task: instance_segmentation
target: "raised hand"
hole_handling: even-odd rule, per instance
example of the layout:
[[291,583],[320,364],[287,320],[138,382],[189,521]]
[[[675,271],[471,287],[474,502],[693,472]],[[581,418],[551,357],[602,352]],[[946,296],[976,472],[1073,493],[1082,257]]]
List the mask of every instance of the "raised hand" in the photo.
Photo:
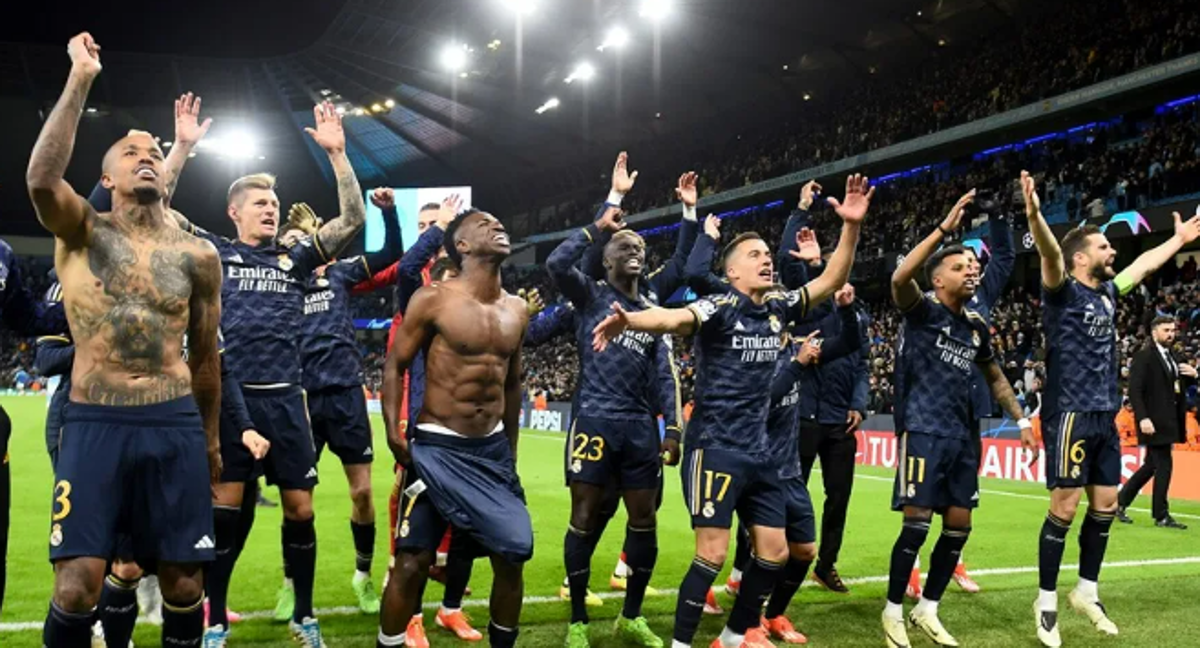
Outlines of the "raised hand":
[[436,224],[443,230],[447,228],[449,224],[457,215],[462,209],[462,198],[457,194],[451,194],[442,201],[439,211]]
[[704,233],[715,241],[720,241],[721,233],[720,234],[721,219],[711,214],[705,218],[704,225]]
[[1021,173],[1020,180],[1027,218],[1033,218],[1040,213],[1040,199],[1037,194],[1036,183],[1032,175],[1023,170]]
[[814,338],[819,335],[820,331],[814,331],[805,337],[795,358],[798,363],[804,366],[812,364],[819,361],[821,350],[820,346],[814,342]]
[[815,195],[822,191],[822,186],[814,180],[812,180],[803,185],[801,191],[798,205],[799,209],[807,211],[811,206]]
[[836,213],[847,223],[861,223],[865,217],[876,188],[869,185],[869,179],[859,174],[854,174],[847,177],[845,198],[840,202],[832,196],[827,198],[827,202],[834,208]]
[[603,232],[614,233],[625,227],[626,223],[623,220],[623,213],[621,208],[609,205],[601,217],[596,222],[596,227]]
[[686,206],[693,209],[697,205],[698,197],[697,187],[698,175],[694,172],[688,172],[681,175],[675,190],[678,199]]
[[845,307],[851,305],[855,300],[855,289],[851,284],[847,283],[834,294],[835,302],[839,307]]
[[68,43],[67,50],[74,68],[92,77],[98,75],[102,69],[99,53],[101,49],[100,45],[96,43],[91,34],[87,32],[82,32],[71,39]]
[[527,292],[525,289],[518,290],[518,296],[525,300],[529,317],[532,318],[545,309],[545,304],[537,288],[533,288]]
[[620,336],[628,327],[628,314],[617,301],[612,304],[613,313],[596,325],[593,330],[593,348],[598,352],[604,351],[609,342]]
[[797,234],[797,250],[789,250],[789,254],[795,258],[810,264],[820,261],[821,257],[821,250],[814,232],[808,228],[802,228]]
[[288,216],[288,223],[310,236],[316,233],[319,229],[321,225],[321,220],[308,204],[300,202],[292,204],[289,209]]
[[634,187],[638,173],[638,171],[628,172],[628,155],[625,151],[621,151],[618,156],[613,170],[611,186],[612,190],[623,195],[628,193]]
[[959,226],[966,206],[974,201],[976,196],[976,190],[973,188],[965,194],[957,201],[941,224],[940,227],[944,233],[954,232]]
[[206,118],[203,122],[199,122],[199,114],[201,106],[201,97],[188,92],[175,101],[175,144],[190,145],[195,145],[206,135],[212,123],[212,118]]
[[345,153],[345,135],[342,124],[342,119],[331,102],[326,101],[314,106],[313,110],[316,128],[305,128],[305,130],[321,148],[331,155]]
[[1175,234],[1181,238],[1185,245],[1197,239],[1200,235],[1200,214],[1192,217],[1185,221],[1182,220],[1181,215],[1177,212],[1173,212]]
[[395,207],[394,192],[392,188],[377,188],[371,192],[370,200],[374,205],[382,210],[390,209]]

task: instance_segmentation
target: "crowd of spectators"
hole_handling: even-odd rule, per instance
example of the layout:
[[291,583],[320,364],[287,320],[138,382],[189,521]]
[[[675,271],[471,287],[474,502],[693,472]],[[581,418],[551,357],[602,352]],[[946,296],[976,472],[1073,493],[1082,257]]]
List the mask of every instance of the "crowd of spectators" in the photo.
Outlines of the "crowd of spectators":
[[[703,179],[702,195],[710,195],[901,142],[1028,104],[1200,50],[1200,7],[1189,0],[1166,0],[1149,4],[1138,0],[1067,0],[1041,8],[1054,15],[1035,20],[1025,15],[1020,24],[1000,22],[987,38],[940,48],[929,60],[903,70],[888,70],[805,105],[795,119],[781,123],[763,119],[757,130],[729,135],[725,143],[702,142],[698,151],[676,146],[676,154],[663,150],[653,159],[634,156],[643,190],[626,205],[631,214],[673,202],[675,179],[682,170],[695,169]],[[538,221],[541,232],[584,223],[589,211],[578,203],[572,208],[560,209],[552,221]]]

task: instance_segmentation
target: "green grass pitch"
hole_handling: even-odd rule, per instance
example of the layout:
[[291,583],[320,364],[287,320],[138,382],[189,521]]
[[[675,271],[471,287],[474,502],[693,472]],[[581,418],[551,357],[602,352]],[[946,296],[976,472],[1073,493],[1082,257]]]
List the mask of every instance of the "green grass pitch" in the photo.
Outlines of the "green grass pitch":
[[[1062,632],[1067,646],[1200,646],[1200,503],[1174,502],[1174,514],[1194,529],[1182,532],[1155,529],[1146,510],[1133,511],[1136,525],[1114,527],[1101,586],[1102,596],[1122,635],[1110,639],[1095,633],[1085,619],[1067,610],[1065,594],[1075,581],[1074,567],[1065,566],[1061,577]],[[984,591],[976,595],[961,594],[952,584],[941,608],[941,619],[965,646],[1036,646],[1031,605],[1036,592],[1036,537],[1046,510],[1046,492],[1039,486],[985,479],[983,497],[965,555]],[[883,601],[888,557],[901,520],[889,511],[890,475],[885,470],[864,468],[856,481],[840,572],[853,582],[851,595],[842,596],[804,587],[788,613],[816,646],[883,646],[879,622]],[[7,599],[0,625],[0,647],[41,647],[40,630],[51,589],[52,573],[47,561],[51,475],[43,444],[44,399],[31,397],[0,398],[15,424],[11,449],[13,496]],[[536,553],[526,572],[526,597],[519,646],[561,646],[569,613],[566,604],[555,599],[562,576],[562,540],[568,516],[568,494],[562,483],[562,435],[530,432],[521,436],[520,471],[535,529]],[[344,608],[321,613],[322,626],[330,646],[373,647],[378,619],[349,613],[354,556],[349,527],[347,486],[335,457],[325,456],[315,503],[319,542],[315,603],[321,609]],[[229,600],[234,609],[244,612],[270,610],[281,579],[279,532],[280,509],[259,509],[256,527],[236,570]],[[659,518],[660,555],[652,586],[675,590],[691,560],[693,543],[681,497],[677,469],[668,469],[666,499]],[[285,627],[260,618],[234,625],[232,646],[293,647]],[[375,498],[380,529],[374,574],[377,587],[386,563],[386,507],[393,474],[384,450],[374,470]],[[623,512],[611,525],[593,562],[593,590],[607,593],[607,580],[623,540]],[[609,633],[621,599],[614,597],[592,613],[591,636],[594,646],[618,646]],[[645,612],[659,635],[670,640],[675,600],[670,594],[647,599]],[[472,579],[474,606],[469,609],[478,628],[486,627],[486,607],[481,605],[490,587],[490,568],[481,560]],[[431,610],[426,613],[427,629],[433,646],[454,646],[462,644],[434,625]],[[706,616],[694,645],[705,646],[720,632],[722,620]],[[158,628],[140,624],[134,639],[139,646],[159,646]],[[1072,533],[1064,562],[1074,564],[1079,553]],[[430,584],[426,604],[440,601],[441,586]],[[375,417],[376,447],[383,450],[382,423]],[[932,645],[914,631],[914,646]],[[932,533],[923,555],[926,563],[935,537]],[[732,601],[722,593],[720,597],[727,610]],[[813,493],[819,511],[823,498]]]

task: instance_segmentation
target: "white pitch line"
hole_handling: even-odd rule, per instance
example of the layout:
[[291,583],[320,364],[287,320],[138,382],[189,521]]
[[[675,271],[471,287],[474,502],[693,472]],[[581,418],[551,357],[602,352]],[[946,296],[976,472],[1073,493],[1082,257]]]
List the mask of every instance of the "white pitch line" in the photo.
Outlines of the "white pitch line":
[[[1108,562],[1103,565],[1104,569],[1136,568],[1154,566],[1190,564],[1200,564],[1200,556],[1187,557]],[[994,576],[1033,573],[1039,571],[1037,566],[979,569],[971,569],[972,576]],[[43,625],[43,621],[0,622],[0,633],[39,630]],[[360,615],[358,607],[342,606],[315,610],[318,617],[331,616]],[[844,579],[846,584],[852,585],[888,582],[888,575]],[[564,602],[557,596],[528,596],[522,600],[526,605]],[[244,620],[273,618],[273,610],[260,610],[240,614]],[[488,599],[471,599],[463,601],[463,607],[487,607]],[[602,599],[615,599],[624,597],[624,592],[602,592],[597,595]],[[661,595],[677,595],[677,589],[659,589]],[[440,603],[425,603],[422,609],[433,610],[439,608]],[[1078,569],[1078,564],[1065,564],[1060,567],[1064,570]],[[803,587],[819,587],[814,582],[806,581]],[[137,623],[145,623],[141,618]]]

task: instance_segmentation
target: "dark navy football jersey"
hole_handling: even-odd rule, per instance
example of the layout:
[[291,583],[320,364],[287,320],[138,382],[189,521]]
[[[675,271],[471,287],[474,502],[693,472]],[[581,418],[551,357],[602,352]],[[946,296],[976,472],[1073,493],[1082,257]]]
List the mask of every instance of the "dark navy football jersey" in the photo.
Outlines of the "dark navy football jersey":
[[575,306],[576,338],[580,361],[580,372],[577,383],[576,415],[617,420],[643,420],[662,412],[668,425],[677,424],[677,388],[658,389],[659,402],[655,402],[656,391],[653,387],[664,375],[675,381],[669,345],[664,336],[628,330],[611,342],[603,352],[597,352],[592,346],[593,328],[612,313],[611,306],[616,301],[629,311],[641,311],[654,305],[645,293],[633,300],[604,281],[593,281],[574,265],[592,243],[595,233],[593,225],[568,237],[549,257],[547,265],[560,290]]
[[1093,290],[1068,276],[1056,291],[1043,287],[1043,321],[1046,337],[1047,355],[1046,360],[1047,376],[1043,401],[1043,418],[1066,412],[1117,412],[1120,407],[1115,329],[1114,325],[1117,291],[1114,282],[1106,282]]
[[[799,421],[801,390],[806,367],[793,360],[802,346],[802,339],[788,335],[788,341],[783,348],[777,361],[776,371],[771,388],[771,403],[768,416],[767,429],[770,456],[778,462],[780,479],[798,478],[802,474],[799,454]],[[818,365],[826,365],[858,352],[863,344],[864,336],[858,322],[856,308],[852,307],[839,308],[835,316],[839,319],[836,334],[816,340],[822,349]]]
[[897,349],[895,418],[898,431],[913,431],[936,436],[966,438],[972,433],[971,378],[975,365],[992,362],[994,358],[988,325],[978,313],[966,308],[957,315],[931,295],[923,294],[917,302],[903,313],[904,318]]
[[0,319],[9,330],[21,335],[60,335],[68,329],[63,305],[61,301],[49,302],[36,298],[24,283],[19,269],[16,264],[16,257],[8,243],[0,238]]
[[300,334],[303,317],[304,287],[309,277],[316,268],[328,262],[317,238],[305,239],[288,249],[273,243],[258,247],[219,236],[193,226],[193,233],[212,242],[219,253],[223,268],[221,329],[224,336],[226,355],[231,371],[245,384],[301,383]]
[[688,306],[696,318],[696,379],[693,414],[688,426],[686,441],[689,451],[697,448],[729,450],[763,455],[768,452],[767,426],[771,387],[782,342],[781,333],[789,321],[804,319],[809,303],[807,288],[798,291],[769,293],[760,306],[735,289],[722,296],[702,298]]
[[363,385],[361,355],[357,346],[350,308],[351,291],[354,285],[372,276],[365,257],[358,256],[335,262],[319,268],[311,275],[305,287],[301,344],[303,387],[309,391],[330,387],[350,387]]

